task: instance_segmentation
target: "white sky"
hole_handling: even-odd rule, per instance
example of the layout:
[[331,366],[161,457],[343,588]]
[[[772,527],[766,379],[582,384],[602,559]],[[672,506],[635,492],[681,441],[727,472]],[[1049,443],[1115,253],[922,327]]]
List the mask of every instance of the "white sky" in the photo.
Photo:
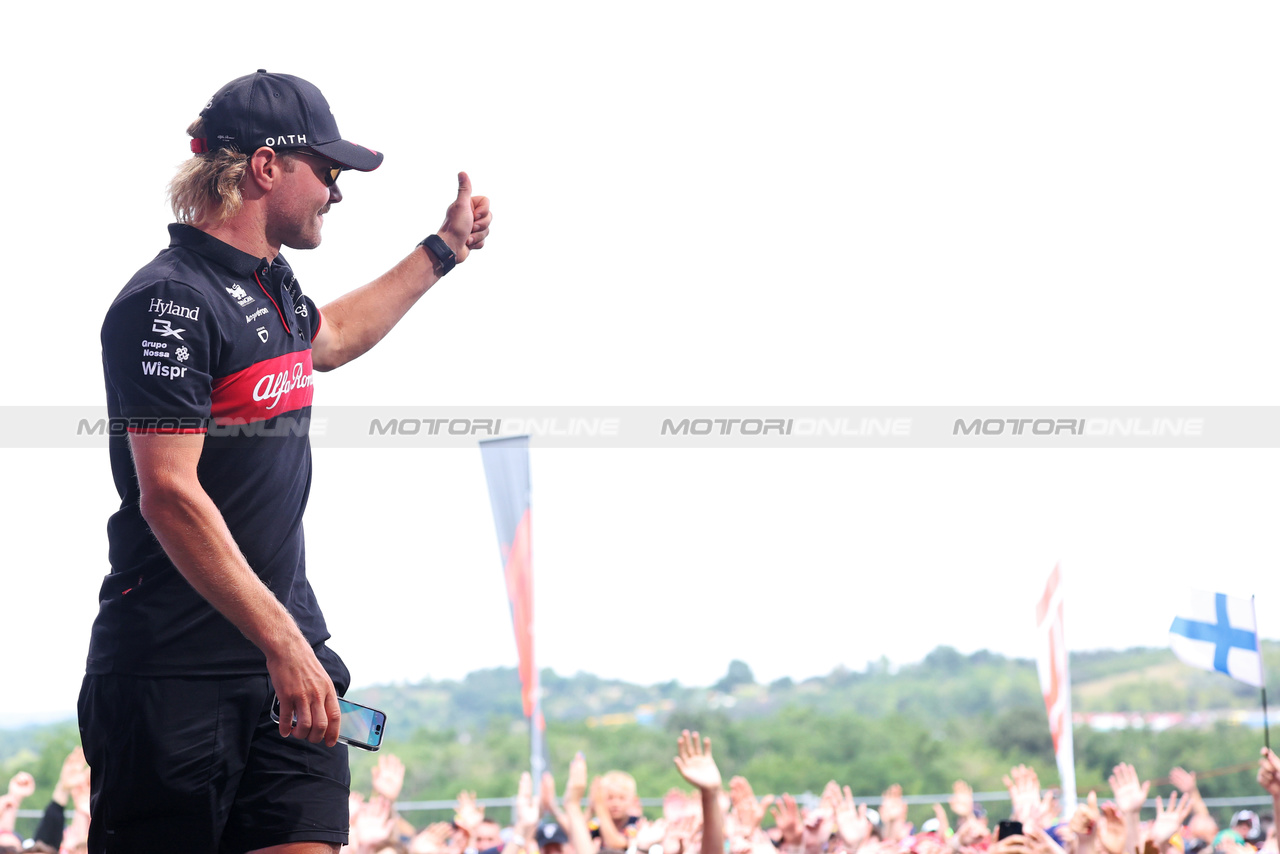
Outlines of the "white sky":
[[[164,185],[186,153],[185,127],[219,85],[259,67],[306,76],[327,94],[345,137],[387,152],[380,171],[343,176],[344,201],[327,218],[320,250],[288,253],[306,291],[322,303],[382,272],[439,225],[461,168],[494,203],[490,244],[438,286],[375,352],[316,383],[316,411],[332,405],[1276,405],[1276,235],[1280,233],[1280,62],[1275,4],[1081,3],[579,4],[284,5],[225,15],[197,4],[26,4],[14,12],[0,67],[6,82],[4,231],[10,272],[5,405],[102,404],[98,331],[105,308],[129,276],[167,243]],[[739,657],[763,680],[811,675],[880,658],[911,662],[939,644],[1034,657],[1033,605],[1055,561],[1068,575],[1067,636],[1072,649],[1161,644],[1187,585],[1257,595],[1262,634],[1280,637],[1280,609],[1274,602],[1280,454],[1273,450],[534,449],[533,470],[539,664],[644,682],[710,683]],[[481,465],[475,450],[317,449],[308,530],[310,573],[355,684],[449,676],[514,662],[514,647]],[[0,723],[73,710],[106,553],[105,523],[115,501],[105,450],[3,449],[5,698]]]

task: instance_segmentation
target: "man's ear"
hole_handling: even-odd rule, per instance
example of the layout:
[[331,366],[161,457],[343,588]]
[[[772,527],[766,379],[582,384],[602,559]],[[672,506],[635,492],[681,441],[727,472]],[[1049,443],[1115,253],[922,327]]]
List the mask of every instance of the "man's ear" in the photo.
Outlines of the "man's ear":
[[271,189],[284,170],[284,161],[282,155],[267,147],[263,147],[256,150],[250,158],[246,171],[245,180],[254,188],[260,192],[265,192]]

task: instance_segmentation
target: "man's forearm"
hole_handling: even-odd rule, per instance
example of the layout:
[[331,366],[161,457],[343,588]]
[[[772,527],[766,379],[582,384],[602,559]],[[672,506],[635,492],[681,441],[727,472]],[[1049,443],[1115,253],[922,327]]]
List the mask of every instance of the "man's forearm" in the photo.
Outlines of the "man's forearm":
[[307,645],[294,620],[278,599],[252,570],[239,550],[220,512],[205,492],[195,484],[174,485],[159,492],[145,492],[141,505],[142,515],[175,566],[193,588],[236,627],[270,659],[286,655],[299,644]]
[[315,369],[322,371],[332,370],[367,352],[389,332],[440,277],[440,267],[433,255],[418,246],[397,265],[377,279],[338,298],[322,307],[323,325],[312,350]]

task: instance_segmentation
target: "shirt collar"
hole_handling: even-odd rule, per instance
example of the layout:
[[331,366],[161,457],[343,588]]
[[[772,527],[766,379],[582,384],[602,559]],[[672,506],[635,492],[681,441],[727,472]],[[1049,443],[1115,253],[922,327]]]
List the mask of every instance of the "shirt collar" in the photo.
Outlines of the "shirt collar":
[[266,279],[272,267],[277,267],[277,277],[281,271],[291,271],[282,255],[278,255],[274,262],[248,254],[192,226],[181,223],[173,223],[168,226],[171,238],[170,248],[185,248],[226,268],[238,276],[247,279],[257,274]]

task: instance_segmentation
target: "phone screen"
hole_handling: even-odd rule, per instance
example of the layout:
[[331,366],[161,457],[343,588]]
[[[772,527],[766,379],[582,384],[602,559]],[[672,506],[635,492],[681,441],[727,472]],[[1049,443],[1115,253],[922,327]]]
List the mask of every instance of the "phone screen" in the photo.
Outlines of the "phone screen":
[[[340,714],[339,740],[353,746],[372,751],[379,750],[385,727],[386,715],[381,711],[355,703],[340,697],[338,699]],[[271,714],[273,721],[279,722],[279,698],[275,697]]]
[[385,713],[339,698],[338,702],[341,714],[341,720],[339,737],[349,743],[376,750],[380,745],[385,723]]

